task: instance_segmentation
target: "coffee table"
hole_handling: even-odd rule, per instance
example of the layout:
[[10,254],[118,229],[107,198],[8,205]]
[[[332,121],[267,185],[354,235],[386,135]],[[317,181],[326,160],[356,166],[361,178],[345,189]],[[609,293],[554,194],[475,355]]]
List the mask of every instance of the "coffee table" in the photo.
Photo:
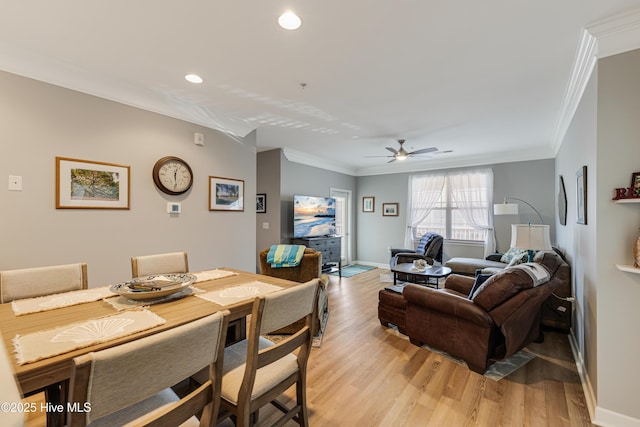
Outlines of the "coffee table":
[[451,274],[452,272],[451,268],[442,266],[432,266],[420,271],[414,267],[412,263],[399,263],[390,268],[393,273],[394,285],[395,287],[397,283],[397,274],[402,273],[417,276],[425,277],[425,284],[430,285],[434,285],[437,289],[439,286],[438,282],[440,278],[444,278]]

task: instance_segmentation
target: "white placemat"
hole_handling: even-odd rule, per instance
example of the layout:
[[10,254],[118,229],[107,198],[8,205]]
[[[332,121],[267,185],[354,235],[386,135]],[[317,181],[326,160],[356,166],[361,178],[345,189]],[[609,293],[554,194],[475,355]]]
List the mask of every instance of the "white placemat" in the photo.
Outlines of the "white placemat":
[[239,274],[234,272],[218,269],[213,270],[209,270],[196,273],[190,273],[197,277],[196,283],[204,281],[217,279],[232,276]]
[[95,301],[115,295],[109,290],[109,286],[68,292],[12,301],[12,308],[16,316],[45,311]]
[[56,328],[23,335],[16,335],[13,339],[17,363],[21,365],[68,352],[77,349],[112,340],[152,328],[165,323],[166,321],[152,312],[144,309],[135,309],[112,315],[76,323]]
[[212,291],[196,295],[197,297],[225,306],[231,305],[244,300],[256,298],[256,296],[263,295],[284,289],[281,287],[258,281],[254,281],[226,288],[222,290]]

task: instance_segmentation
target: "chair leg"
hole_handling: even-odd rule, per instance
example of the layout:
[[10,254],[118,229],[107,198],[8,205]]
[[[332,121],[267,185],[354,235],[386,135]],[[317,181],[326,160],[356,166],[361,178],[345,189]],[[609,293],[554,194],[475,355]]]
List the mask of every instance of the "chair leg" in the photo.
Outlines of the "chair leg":
[[305,427],[309,426],[307,405],[306,404],[306,375],[301,375],[301,376],[297,383],[296,387],[297,403],[300,406],[299,421],[300,426]]

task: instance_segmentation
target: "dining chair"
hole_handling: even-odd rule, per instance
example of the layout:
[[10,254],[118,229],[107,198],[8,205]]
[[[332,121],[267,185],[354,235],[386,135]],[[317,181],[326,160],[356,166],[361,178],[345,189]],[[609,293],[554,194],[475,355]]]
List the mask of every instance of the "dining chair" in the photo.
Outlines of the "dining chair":
[[[0,271],[0,303],[8,303],[14,300],[54,294],[83,289],[87,289],[88,284],[87,277],[87,267],[86,263],[71,264],[29,268]],[[46,401],[59,401],[66,393],[67,381],[63,381],[26,393],[25,396],[30,396],[44,391]],[[57,414],[49,413],[47,418],[55,418]]]
[[[185,425],[213,426],[219,412],[223,355],[229,312],[226,310],[165,331],[97,352],[92,352],[74,359],[71,373],[69,407],[74,408],[68,414],[69,426],[114,426],[129,423],[136,426],[147,425],[167,426],[172,425]],[[181,398],[170,388],[204,368],[208,374],[206,380],[197,388]],[[200,414],[199,421],[194,416]]]
[[168,253],[133,257],[131,258],[132,270],[132,278],[158,274],[183,273],[188,273],[188,258],[186,252],[174,252],[172,253]]
[[[308,426],[308,414],[306,402],[306,368],[312,344],[311,326],[316,315],[315,305],[318,299],[319,279],[315,279],[291,288],[257,297],[253,304],[248,338],[225,349],[221,395],[223,409],[236,418],[236,426],[242,427],[252,425],[256,421],[259,409],[270,403],[285,414],[276,422],[281,425],[292,419],[302,426]],[[294,334],[276,343],[267,340],[263,335],[292,323],[301,318],[306,318],[306,325]],[[296,387],[296,404],[290,409],[275,399],[295,383]],[[197,383],[202,381],[202,372],[195,376]]]
[[0,344],[0,384],[3,384],[0,388],[0,402],[6,406],[0,412],[0,425],[5,426],[17,427],[24,425],[24,414],[17,410],[12,411],[11,408],[18,408],[21,403],[21,393],[13,371],[11,367],[11,362],[4,346]]
[[21,269],[0,271],[0,303],[7,303],[17,299],[36,297],[76,290],[87,289],[87,266],[84,262],[75,264],[59,265]]

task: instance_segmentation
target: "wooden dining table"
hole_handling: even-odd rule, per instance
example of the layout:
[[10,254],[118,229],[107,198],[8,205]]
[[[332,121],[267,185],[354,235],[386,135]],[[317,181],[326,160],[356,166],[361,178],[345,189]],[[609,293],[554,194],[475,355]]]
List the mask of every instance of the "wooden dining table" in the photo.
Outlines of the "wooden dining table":
[[[230,311],[230,328],[227,342],[242,339],[246,333],[245,318],[251,313],[253,298],[249,298],[233,304],[225,306],[199,298],[194,295],[184,297],[148,306],[148,310],[166,320],[164,324],[139,332],[109,341],[74,350],[33,362],[19,365],[15,357],[11,357],[15,374],[23,394],[38,390],[44,387],[66,381],[70,378],[73,358],[91,352],[111,347],[176,327],[225,309]],[[0,304],[0,331],[8,354],[13,355],[14,347],[12,340],[17,334],[24,335],[119,313],[114,307],[102,300],[39,312],[16,316],[10,304]],[[257,281],[285,288],[296,286],[300,283],[228,268],[220,268],[237,274],[230,276],[194,283],[193,286],[203,291],[215,291],[239,286]]]

